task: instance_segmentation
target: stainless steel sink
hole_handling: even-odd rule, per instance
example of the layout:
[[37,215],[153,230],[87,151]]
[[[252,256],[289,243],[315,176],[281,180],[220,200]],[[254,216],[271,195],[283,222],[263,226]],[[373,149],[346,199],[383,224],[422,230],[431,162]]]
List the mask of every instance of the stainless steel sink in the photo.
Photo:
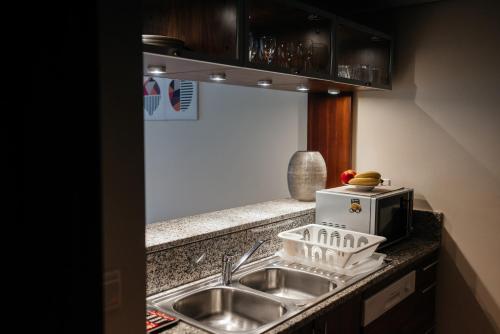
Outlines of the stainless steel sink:
[[238,281],[243,285],[259,291],[279,297],[294,300],[302,304],[326,294],[334,290],[338,286],[331,280],[321,276],[308,273],[297,270],[274,267],[269,268],[265,268],[245,275]]
[[192,325],[213,333],[230,334],[234,333],[243,334],[255,334],[262,333],[287,320],[318,302],[334,294],[384,266],[384,264],[368,273],[360,274],[356,276],[346,276],[312,267],[308,267],[284,261],[275,256],[266,259],[260,260],[243,267],[238,274],[233,277],[229,286],[223,285],[219,275],[202,279],[150,297],[146,300],[148,304],[155,306]]
[[216,287],[197,292],[180,299],[173,304],[173,309],[183,315],[191,318],[206,326],[216,330],[221,330],[231,332],[242,332],[256,329],[281,318],[288,311],[283,304],[274,300],[251,293],[232,288],[224,287]]

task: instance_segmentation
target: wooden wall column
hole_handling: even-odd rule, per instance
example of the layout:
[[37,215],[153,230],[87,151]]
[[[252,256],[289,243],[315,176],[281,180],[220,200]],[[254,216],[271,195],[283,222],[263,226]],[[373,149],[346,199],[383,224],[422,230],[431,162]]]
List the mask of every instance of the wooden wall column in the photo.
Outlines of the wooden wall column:
[[347,169],[352,168],[352,95],[346,95],[334,96],[321,93],[310,93],[308,96],[308,129],[307,150],[318,151],[324,156],[327,167],[327,188],[335,187],[341,185],[340,178],[340,173]]

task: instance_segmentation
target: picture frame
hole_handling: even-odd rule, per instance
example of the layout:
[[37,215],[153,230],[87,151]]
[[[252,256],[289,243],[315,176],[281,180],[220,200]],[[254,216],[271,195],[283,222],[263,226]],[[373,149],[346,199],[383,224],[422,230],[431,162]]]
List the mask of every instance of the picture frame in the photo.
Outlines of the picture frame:
[[143,99],[144,121],[162,121],[185,120],[198,120],[198,81],[193,81],[172,79],[163,77],[147,76],[143,76]]

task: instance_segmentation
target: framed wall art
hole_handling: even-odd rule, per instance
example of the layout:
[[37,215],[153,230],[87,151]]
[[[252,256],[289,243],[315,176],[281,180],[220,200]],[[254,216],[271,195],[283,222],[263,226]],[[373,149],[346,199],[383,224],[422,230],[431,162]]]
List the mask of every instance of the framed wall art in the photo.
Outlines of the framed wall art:
[[172,79],[160,77],[144,76],[143,80],[144,114],[144,121],[151,121],[178,120],[198,120],[198,82],[194,81]]

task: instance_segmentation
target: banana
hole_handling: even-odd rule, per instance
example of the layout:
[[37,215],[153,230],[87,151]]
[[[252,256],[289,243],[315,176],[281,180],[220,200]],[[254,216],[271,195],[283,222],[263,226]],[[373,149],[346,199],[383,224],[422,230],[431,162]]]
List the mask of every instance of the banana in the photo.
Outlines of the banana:
[[381,178],[381,174],[375,171],[368,171],[366,172],[360,173],[355,176],[355,178],[370,178],[379,179]]
[[356,177],[349,180],[348,184],[349,183],[351,185],[355,185],[372,186],[376,186],[380,183],[380,179],[376,178],[360,178]]

